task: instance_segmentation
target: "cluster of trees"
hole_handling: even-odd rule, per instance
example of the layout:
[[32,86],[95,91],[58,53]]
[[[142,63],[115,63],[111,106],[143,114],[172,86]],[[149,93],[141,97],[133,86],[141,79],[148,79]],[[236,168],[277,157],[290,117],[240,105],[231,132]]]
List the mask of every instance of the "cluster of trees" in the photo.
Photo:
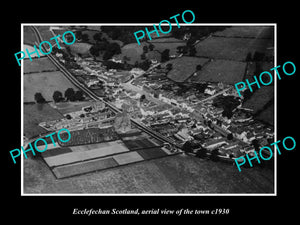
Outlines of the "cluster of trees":
[[115,43],[109,43],[105,38],[105,41],[96,42],[89,50],[92,56],[96,57],[100,56],[100,53],[103,54],[102,58],[103,60],[107,60],[111,58],[115,55],[117,54],[121,54],[121,49],[119,44],[114,42]]
[[232,112],[240,103],[240,101],[236,98],[232,96],[225,96],[221,95],[214,98],[213,104],[212,104],[214,107],[223,108],[222,116],[226,117],[229,119],[233,116],[233,112]]
[[197,52],[195,47],[192,42],[189,41],[185,44],[187,45],[178,46],[177,48],[177,52],[178,54],[182,54],[190,56],[195,56]]
[[119,40],[123,42],[125,44],[137,42],[133,34],[136,31],[145,29],[145,27],[143,26],[119,26],[121,27],[113,26],[102,26],[101,29],[104,32],[112,39],[115,40]]
[[73,88],[68,88],[65,92],[63,98],[63,94],[59,91],[55,91],[53,94],[53,98],[54,102],[60,102],[64,100],[71,101],[81,101],[85,99],[84,96],[83,91],[80,90],[76,91],[75,92]]

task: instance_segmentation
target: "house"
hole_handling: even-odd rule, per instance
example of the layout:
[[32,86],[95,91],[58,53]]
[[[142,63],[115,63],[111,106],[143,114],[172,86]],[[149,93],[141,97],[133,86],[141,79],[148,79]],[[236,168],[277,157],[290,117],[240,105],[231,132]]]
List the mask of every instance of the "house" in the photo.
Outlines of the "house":
[[204,147],[210,150],[212,150],[223,145],[227,145],[228,143],[227,144],[226,139],[222,138],[223,139],[214,139],[209,141],[205,143],[204,142]]
[[206,88],[204,92],[205,94],[214,95],[216,92],[216,90],[211,88]]

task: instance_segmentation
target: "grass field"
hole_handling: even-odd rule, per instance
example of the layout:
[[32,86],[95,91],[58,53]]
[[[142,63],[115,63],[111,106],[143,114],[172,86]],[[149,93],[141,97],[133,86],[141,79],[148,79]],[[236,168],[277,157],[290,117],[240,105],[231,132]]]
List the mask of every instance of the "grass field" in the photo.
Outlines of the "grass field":
[[53,71],[55,72],[51,72],[33,73],[24,75],[24,102],[35,102],[35,101],[34,97],[35,93],[40,92],[46,100],[47,101],[53,101],[53,98],[52,98],[54,91],[58,90],[59,91],[63,93],[64,93],[67,88],[72,88],[76,91],[77,89],[71,82],[64,77],[62,73],[58,71]]
[[221,82],[229,84],[234,84],[242,80],[244,75],[246,64],[245,62],[232,61],[226,60],[214,60],[207,63],[199,72],[198,71],[196,76],[191,77],[190,81],[193,82]]
[[273,34],[274,34],[274,30],[273,26],[233,26],[229,28],[224,29],[226,30],[215,32],[213,35],[215,36],[230,37],[234,37],[253,38],[272,38]]
[[[255,74],[256,67],[256,63],[255,62],[251,62],[247,64],[247,70],[245,75],[245,79],[253,80],[252,79],[252,78],[254,75],[258,78],[260,74]],[[273,74],[273,79],[274,77],[274,70],[272,71],[269,70],[274,67],[274,63],[270,62],[267,62],[263,61],[265,62],[260,62],[262,70],[263,71],[267,71],[272,74]],[[274,85],[274,79],[273,81],[270,85]],[[268,76],[266,75],[265,75],[266,77]]]
[[138,163],[101,171],[80,176],[57,180],[49,169],[41,159],[28,159],[24,160],[24,193],[33,193],[37,194],[42,193],[132,193],[243,193],[274,193],[274,178],[272,170],[256,167],[245,169],[240,174],[236,167],[230,164],[208,161],[193,157],[177,155]]
[[269,124],[274,125],[274,104],[271,105],[266,108],[266,109],[259,113],[256,117],[256,119],[266,122]]
[[137,62],[141,62],[141,55],[143,52],[143,47],[149,44],[145,43],[147,42],[142,42],[141,45],[138,45],[138,43],[132,43],[125,45],[121,48],[121,54],[115,56],[116,58],[121,59],[125,56],[130,59],[126,62],[133,65],[137,60]]
[[268,39],[260,39],[238,38],[214,37],[210,37],[195,45],[197,51],[196,55],[202,57],[208,57],[214,59],[220,59],[240,61],[245,61],[248,52],[254,53],[256,51],[265,52],[267,47],[273,46],[273,42]]
[[46,133],[47,131],[43,128],[38,125],[40,122],[47,121],[52,121],[54,120],[63,118],[63,117],[59,112],[54,109],[48,104],[24,104],[24,113],[23,117],[24,125],[24,135],[28,138],[30,138],[38,135],[42,133]]
[[82,107],[84,107],[93,104],[93,102],[89,101],[81,101],[79,102],[63,102],[55,103],[55,106],[58,111],[62,114],[66,114],[72,112],[78,111],[82,109]]
[[84,55],[89,55],[89,49],[90,49],[92,45],[88,43],[75,43],[69,46],[72,53],[74,53]]
[[24,73],[37,73],[45,71],[49,72],[50,71],[56,71],[58,70],[56,66],[46,57],[41,57],[43,58],[35,58],[34,60],[30,61],[29,59],[25,59],[23,60],[24,66]]
[[208,63],[208,59],[204,58],[192,57],[183,56],[185,57],[178,58],[171,60],[170,60],[163,64],[163,66],[170,63],[172,64],[172,69],[168,74],[167,76],[171,79],[177,82],[183,82],[187,79],[195,72],[196,72],[196,66],[199,65],[203,66],[207,61]]
[[263,108],[265,104],[269,102],[273,97],[274,99],[274,86],[261,86],[261,88],[255,91],[255,92],[250,99],[243,103],[243,107],[252,109],[254,110],[253,112],[254,114]]
[[32,46],[35,44],[36,40],[36,38],[33,31],[32,30],[29,26],[24,26],[23,29],[23,37],[24,43],[22,44],[26,44]]

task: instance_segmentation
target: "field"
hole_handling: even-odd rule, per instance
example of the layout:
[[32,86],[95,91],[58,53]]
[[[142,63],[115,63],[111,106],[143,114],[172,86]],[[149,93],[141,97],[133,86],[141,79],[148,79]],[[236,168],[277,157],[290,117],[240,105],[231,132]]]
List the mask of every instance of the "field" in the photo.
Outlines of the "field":
[[208,59],[204,58],[192,57],[187,57],[183,56],[185,57],[178,58],[171,60],[170,60],[163,64],[165,65],[171,63],[172,65],[172,69],[168,74],[167,76],[171,79],[177,82],[183,82],[187,79],[195,72],[196,72],[196,66],[199,65],[203,66],[207,61],[208,63]]
[[274,98],[274,86],[261,86],[261,88],[255,91],[255,92],[250,99],[245,102],[244,101],[243,107],[252,109],[254,110],[253,112],[254,114],[258,112],[260,110],[273,98]]
[[252,38],[272,38],[274,31],[274,30],[273,26],[266,27],[264,26],[233,26],[229,28],[224,29],[226,30],[216,32],[213,34],[214,36],[229,37],[233,37]]
[[[249,79],[251,81],[253,76],[255,75],[258,79],[260,74],[255,74],[256,67],[256,63],[254,62],[252,62],[247,64],[247,68],[245,76],[245,79]],[[274,77],[274,70],[272,71],[269,70],[274,67],[274,63],[270,62],[267,62],[263,61],[265,62],[260,62],[262,71],[267,71],[273,74],[273,79]],[[274,78],[272,83],[269,85],[274,85]],[[263,75],[267,77],[269,76],[265,75]],[[277,78],[277,75],[276,76]]]
[[88,43],[75,43],[69,46],[69,47],[72,53],[74,53],[84,55],[89,55],[89,49],[90,49],[92,45]]
[[191,77],[191,82],[221,82],[229,84],[234,84],[237,82],[242,81],[245,71],[246,64],[247,63],[243,62],[224,60],[213,60],[205,65],[197,74],[196,76]]
[[[154,49],[155,50],[160,51],[158,52],[162,52],[166,49],[168,49],[170,50],[169,55],[178,55],[177,51],[177,47],[180,46],[185,46],[185,42],[180,40],[181,41],[175,42],[173,42],[172,37],[171,42],[164,41],[160,41],[160,39],[155,40],[154,42],[150,41],[148,41],[149,45],[151,43],[155,46]],[[170,39],[168,38],[167,38],[165,39]]]
[[240,174],[236,167],[232,165],[224,163],[218,163],[187,156],[177,155],[133,164],[92,173],[80,176],[57,180],[49,169],[41,159],[28,159],[24,160],[24,193],[90,193],[243,193],[273,193],[274,180],[273,171],[258,167],[246,169]]
[[132,43],[125,45],[121,48],[122,53],[116,56],[116,58],[121,59],[125,56],[129,58],[130,60],[126,61],[130,64],[134,64],[137,60],[137,62],[141,62],[141,55],[143,52],[143,47],[151,44],[155,45],[154,46],[153,52],[148,50],[148,53],[146,53],[146,58],[151,59],[157,59],[159,63],[160,61],[160,55],[165,49],[169,49],[170,50],[169,55],[176,55],[178,45],[179,46],[185,45],[185,41],[180,40],[173,38],[158,38],[150,40],[146,42],[141,42],[141,45],[138,45],[138,43]]
[[274,125],[274,103],[273,103],[264,110],[257,115],[256,118],[257,119],[268,123],[269,124]]
[[248,52],[255,53],[253,52],[257,51],[265,52],[267,47],[273,46],[273,42],[268,39],[260,39],[238,38],[214,37],[210,37],[196,44],[196,55],[202,57],[207,57],[215,59],[220,59],[240,61],[245,61]]
[[66,114],[72,112],[78,111],[82,109],[82,107],[84,107],[92,104],[94,102],[86,101],[82,101],[78,102],[63,102],[55,103],[54,107],[62,114]]
[[35,101],[34,97],[35,93],[40,92],[46,100],[47,101],[53,101],[53,98],[52,98],[54,91],[58,90],[59,91],[63,93],[64,93],[67,88],[72,88],[76,91],[77,89],[71,82],[64,77],[62,73],[58,71],[53,71],[55,72],[49,72],[35,73],[25,74],[24,77],[24,102],[35,102]]
[[56,66],[46,57],[41,57],[43,58],[35,58],[34,60],[30,61],[29,59],[23,60],[24,66],[24,72],[25,74],[30,73],[37,73],[45,71],[49,72],[50,71],[56,71],[58,70]]
[[26,44],[31,46],[35,45],[36,39],[36,38],[33,31],[32,30],[29,26],[23,26],[23,32],[24,38],[23,36],[24,43],[22,44]]
[[46,133],[47,131],[38,125],[41,122],[46,121],[50,121],[63,118],[63,117],[59,112],[54,109],[48,104],[24,104],[24,113],[23,117],[24,125],[24,135],[28,138],[30,138],[38,135],[42,133]]
[[121,59],[125,56],[130,59],[126,62],[133,65],[137,60],[137,62],[141,62],[141,55],[143,52],[143,47],[148,44],[146,42],[142,42],[141,45],[138,45],[138,43],[132,43],[125,45],[121,48],[121,54],[115,56],[116,58]]

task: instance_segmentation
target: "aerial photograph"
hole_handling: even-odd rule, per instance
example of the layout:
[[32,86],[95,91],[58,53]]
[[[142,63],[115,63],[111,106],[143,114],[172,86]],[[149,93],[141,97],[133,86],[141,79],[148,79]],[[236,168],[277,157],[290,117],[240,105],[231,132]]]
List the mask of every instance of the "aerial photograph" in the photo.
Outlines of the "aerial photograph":
[[[202,24],[182,25],[179,29],[175,24],[169,33],[162,33],[158,36],[153,32],[149,35],[144,29],[153,30],[153,24],[77,24],[22,24],[23,51],[27,52],[22,60],[22,95],[23,147],[28,150],[31,146],[46,151],[28,151],[22,162],[22,186],[23,194],[81,195],[85,194],[132,195],[244,195],[252,194],[271,195],[275,193],[276,164],[274,159],[258,162],[252,159],[252,165],[245,163],[238,169],[236,160],[246,155],[252,157],[264,146],[274,142],[275,134],[275,82],[266,86],[251,85],[252,89],[246,88],[238,92],[234,84],[247,81],[254,82],[254,76],[275,67],[276,47],[276,30],[273,24]],[[65,134],[49,136],[62,129],[67,129],[70,133],[70,138],[66,142]],[[134,33],[142,29],[147,34],[137,42]],[[270,156],[270,151],[262,151],[266,158]],[[34,142],[42,137],[46,142]]]

